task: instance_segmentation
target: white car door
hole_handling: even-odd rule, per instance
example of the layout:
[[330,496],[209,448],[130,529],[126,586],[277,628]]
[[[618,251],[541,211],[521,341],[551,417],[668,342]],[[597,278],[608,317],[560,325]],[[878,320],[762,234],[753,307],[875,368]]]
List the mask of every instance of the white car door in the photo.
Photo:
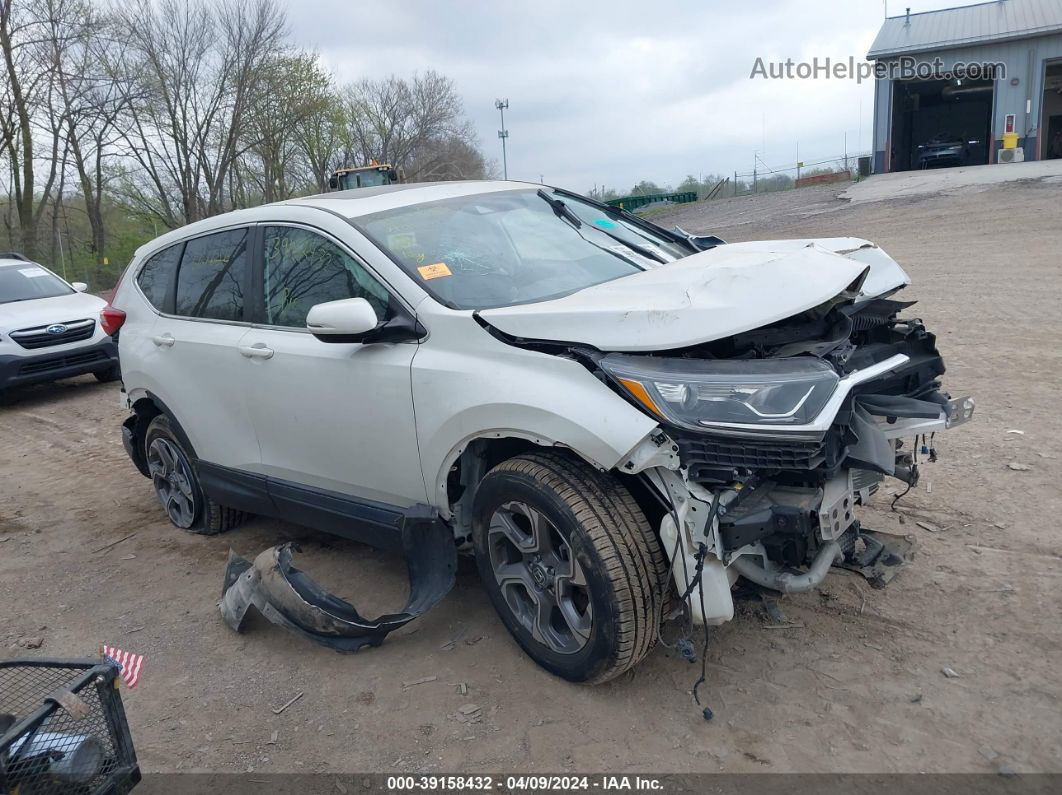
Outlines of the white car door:
[[322,232],[297,225],[263,224],[259,319],[240,344],[245,356],[242,379],[248,394],[248,408],[258,436],[263,472],[268,476],[270,492],[281,514],[295,521],[313,511],[314,525],[328,524],[321,510],[341,516],[353,510],[356,518],[376,519],[393,525],[399,512],[427,501],[415,433],[410,367],[417,343],[327,343],[308,333],[305,323],[308,310],[315,304],[359,296],[369,301],[382,321],[391,315],[398,299],[340,242]]
[[137,366],[152,377],[144,383],[180,424],[202,462],[247,472],[257,471],[260,459],[256,433],[246,410],[239,345],[250,328],[245,316],[250,277],[250,244],[252,228],[242,227],[194,238],[184,243],[172,299],[167,298],[165,307],[149,331],[150,343],[143,341],[137,347],[146,351]]

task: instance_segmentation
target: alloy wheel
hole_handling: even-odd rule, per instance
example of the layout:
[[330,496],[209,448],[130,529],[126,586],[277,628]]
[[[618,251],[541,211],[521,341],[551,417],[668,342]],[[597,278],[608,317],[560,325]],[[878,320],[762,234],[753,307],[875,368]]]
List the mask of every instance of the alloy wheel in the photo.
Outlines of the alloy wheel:
[[157,495],[172,523],[179,527],[187,529],[193,524],[197,510],[197,505],[190,465],[182,452],[169,440],[157,437],[150,445],[147,452],[147,460],[149,469]]
[[575,557],[568,541],[543,513],[523,502],[512,501],[502,504],[492,515],[488,530],[488,542],[492,570],[506,602],[517,620],[539,641],[558,654],[573,654],[582,649],[589,640],[593,620],[592,605],[585,573]]

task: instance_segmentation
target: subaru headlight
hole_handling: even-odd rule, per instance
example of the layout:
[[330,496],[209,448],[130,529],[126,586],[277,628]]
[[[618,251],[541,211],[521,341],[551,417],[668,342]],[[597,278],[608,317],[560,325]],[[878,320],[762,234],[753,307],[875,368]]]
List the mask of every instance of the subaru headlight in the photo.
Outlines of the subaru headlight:
[[700,360],[661,358],[613,353],[600,360],[600,366],[641,405],[662,420],[685,428],[700,430],[720,424],[779,426],[803,425],[812,422],[835,391],[839,378],[835,370],[823,361],[809,357],[747,360]]

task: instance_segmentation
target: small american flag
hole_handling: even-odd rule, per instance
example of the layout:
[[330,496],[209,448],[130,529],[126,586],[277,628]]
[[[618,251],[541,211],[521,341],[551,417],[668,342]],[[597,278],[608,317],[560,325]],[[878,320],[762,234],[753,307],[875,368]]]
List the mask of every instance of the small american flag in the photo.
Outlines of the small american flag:
[[101,649],[102,655],[119,668],[121,680],[130,688],[134,688],[139,680],[144,660],[143,656],[124,651],[102,644]]

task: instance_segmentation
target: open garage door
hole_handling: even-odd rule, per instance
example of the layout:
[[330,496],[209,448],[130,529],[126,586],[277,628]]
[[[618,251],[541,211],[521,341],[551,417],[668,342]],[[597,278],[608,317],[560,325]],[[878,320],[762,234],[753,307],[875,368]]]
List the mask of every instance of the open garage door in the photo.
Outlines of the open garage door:
[[1041,151],[1040,155],[1042,159],[1062,159],[1062,61],[1048,63],[1045,67],[1044,86],[1041,108]]
[[890,172],[960,165],[979,165],[988,163],[994,88],[993,80],[960,80],[898,81],[893,84],[893,97]]

